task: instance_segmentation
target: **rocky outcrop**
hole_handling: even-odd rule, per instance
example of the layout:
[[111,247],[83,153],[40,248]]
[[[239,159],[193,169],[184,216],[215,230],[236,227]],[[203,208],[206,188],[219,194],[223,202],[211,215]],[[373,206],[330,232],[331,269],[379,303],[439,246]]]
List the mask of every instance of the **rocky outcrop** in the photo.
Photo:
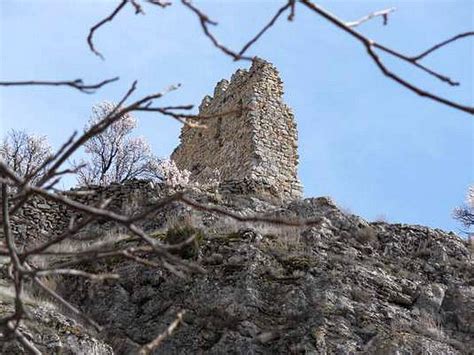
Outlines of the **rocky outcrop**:
[[[26,303],[29,316],[20,326],[20,329],[30,343],[34,344],[36,348],[44,354],[99,355],[111,355],[114,353],[112,347],[104,342],[98,339],[96,334],[82,325],[71,317],[64,314],[54,306],[44,301],[27,297]],[[2,279],[0,289],[0,319],[13,314],[14,308],[14,302],[13,291],[4,286],[4,279]],[[0,354],[27,354],[28,352],[22,344],[8,338],[8,334],[0,327]]]
[[118,281],[99,284],[70,278],[61,284],[63,295],[107,328],[102,335],[118,354],[130,354],[164,330],[180,310],[186,310],[183,325],[159,347],[156,353],[174,354],[189,353],[221,354],[226,353],[253,354],[303,353],[314,354],[471,354],[474,347],[474,275],[471,245],[452,233],[420,226],[368,222],[357,216],[344,214],[327,198],[308,199],[285,206],[277,206],[256,198],[233,196],[224,197],[197,193],[194,197],[204,202],[219,202],[221,206],[242,213],[262,213],[275,216],[307,218],[319,218],[320,224],[309,228],[275,228],[264,225],[239,225],[211,213],[199,213],[178,205],[166,209],[145,223],[151,235],[171,243],[175,235],[156,228],[163,221],[173,221],[178,230],[187,219],[200,231],[199,244],[181,255],[203,266],[207,272],[179,278],[163,269],[150,268],[116,260],[86,265],[88,269],[118,272],[122,277]]

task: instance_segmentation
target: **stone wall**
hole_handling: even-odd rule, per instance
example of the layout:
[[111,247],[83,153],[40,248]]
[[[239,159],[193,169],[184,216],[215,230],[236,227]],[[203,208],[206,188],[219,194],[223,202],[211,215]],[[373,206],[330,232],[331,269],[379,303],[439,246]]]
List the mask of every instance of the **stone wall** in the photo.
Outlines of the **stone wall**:
[[175,150],[171,157],[180,169],[186,169],[191,172],[193,181],[204,183],[216,178],[221,182],[225,190],[249,194],[269,195],[280,200],[300,199],[302,195],[302,188],[297,176],[298,155],[297,150],[297,134],[296,125],[292,111],[282,100],[283,92],[282,82],[276,69],[273,65],[260,59],[255,59],[249,71],[240,69],[232,76],[230,81],[222,80],[216,86],[213,97],[205,96],[199,109],[199,115],[211,117],[203,121],[207,129],[184,126],[180,135],[181,143]]
[[[33,196],[11,219],[12,231],[19,246],[25,245],[31,242],[40,243],[51,238],[51,236],[59,234],[65,231],[72,217],[78,217],[82,214],[62,204],[48,200],[40,196]],[[121,184],[116,183],[106,186],[95,186],[70,190],[63,193],[72,199],[87,205],[96,205],[99,201],[110,199],[107,209],[117,212],[126,213],[131,213],[136,212],[136,207],[144,207],[163,196],[164,184],[153,184],[152,182],[144,180],[132,180]],[[3,237],[3,231],[0,231],[0,237]]]

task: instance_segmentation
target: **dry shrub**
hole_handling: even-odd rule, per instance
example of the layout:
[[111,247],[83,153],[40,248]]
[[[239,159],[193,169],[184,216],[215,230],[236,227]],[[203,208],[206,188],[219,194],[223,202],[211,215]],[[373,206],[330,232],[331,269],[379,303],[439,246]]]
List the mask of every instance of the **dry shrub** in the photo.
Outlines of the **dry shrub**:
[[378,242],[377,233],[375,229],[373,227],[369,226],[364,226],[358,230],[355,236],[358,241],[362,244],[374,244]]

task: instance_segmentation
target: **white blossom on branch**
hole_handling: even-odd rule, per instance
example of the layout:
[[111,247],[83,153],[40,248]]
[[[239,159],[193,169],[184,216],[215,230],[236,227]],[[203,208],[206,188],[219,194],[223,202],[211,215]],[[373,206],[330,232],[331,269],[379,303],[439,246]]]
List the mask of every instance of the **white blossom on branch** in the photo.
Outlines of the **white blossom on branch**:
[[466,205],[459,207],[454,210],[453,215],[455,219],[462,223],[463,226],[469,229],[474,227],[474,185],[469,187],[468,192],[466,198]]
[[[129,137],[133,130],[137,125],[137,121],[130,113],[126,113],[119,119],[102,132],[92,137],[84,144],[85,152],[90,158],[75,165],[78,167],[78,183],[85,186],[96,185],[105,185],[115,182],[123,182],[127,180],[140,178],[155,179],[161,179],[160,172],[155,170],[158,165],[153,163],[160,160],[154,156],[148,143],[143,137]],[[88,123],[86,130],[95,125],[116,109],[116,105],[110,102],[103,102],[94,106],[92,110],[92,116]]]
[[29,179],[33,184],[40,179],[44,173],[46,160],[51,156],[52,150],[45,136],[31,135],[25,131],[12,129],[6,135],[0,145],[0,156],[14,172],[23,177]]
[[166,159],[160,161],[155,165],[153,170],[159,171],[161,173],[163,182],[168,185],[174,188],[182,188],[190,186],[190,177],[191,173],[187,170],[180,170],[176,165],[174,161],[170,159]]

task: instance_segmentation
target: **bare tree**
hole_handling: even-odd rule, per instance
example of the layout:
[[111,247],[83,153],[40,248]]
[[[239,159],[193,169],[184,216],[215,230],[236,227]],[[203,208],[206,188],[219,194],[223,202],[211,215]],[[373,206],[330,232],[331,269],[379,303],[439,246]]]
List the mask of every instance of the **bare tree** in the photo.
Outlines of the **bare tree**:
[[469,187],[466,199],[466,204],[462,206],[455,209],[453,213],[454,218],[460,222],[465,227],[469,230],[474,227],[474,185]]
[[0,154],[2,158],[17,174],[34,182],[41,177],[45,170],[44,162],[52,155],[52,150],[45,136],[41,136],[29,134],[25,131],[11,129],[4,138],[0,146]]
[[[147,141],[142,137],[129,137],[133,130],[137,125],[137,120],[133,117],[131,113],[126,113],[121,118],[111,125],[101,133],[90,138],[84,145],[85,151],[89,156],[89,160],[76,165],[78,173],[78,184],[87,186],[94,185],[105,185],[115,182],[122,182],[136,178],[161,179],[159,159],[153,154]],[[103,102],[94,106],[92,116],[88,123],[86,129],[91,127],[98,123],[105,117],[116,109],[116,105],[110,102]]]

